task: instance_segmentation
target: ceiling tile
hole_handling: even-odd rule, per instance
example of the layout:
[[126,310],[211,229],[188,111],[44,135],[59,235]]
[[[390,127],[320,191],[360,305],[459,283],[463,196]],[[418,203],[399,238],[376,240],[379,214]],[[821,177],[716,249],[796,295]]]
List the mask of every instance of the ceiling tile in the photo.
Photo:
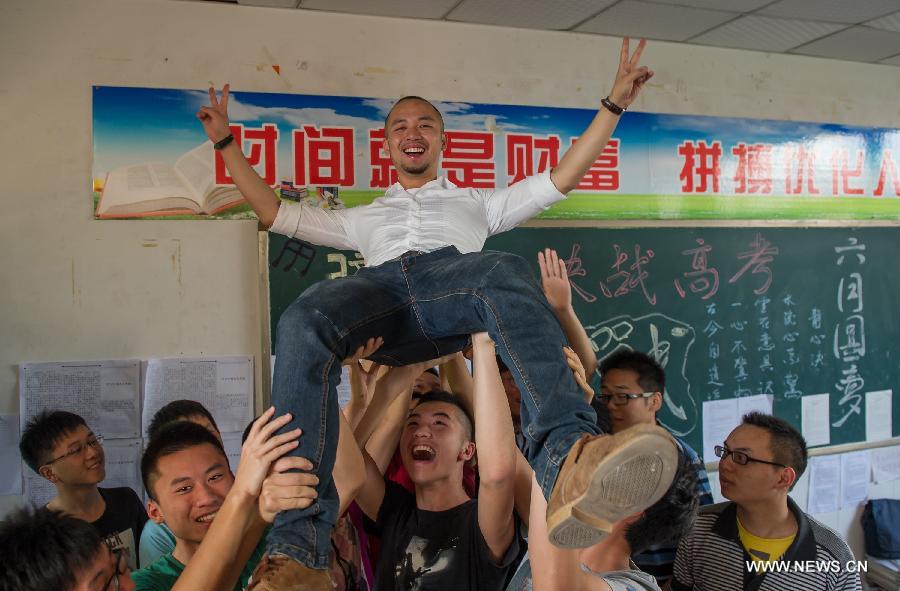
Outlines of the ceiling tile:
[[577,28],[577,31],[623,36],[641,37],[661,40],[682,41],[733,19],[739,15],[735,13],[708,10],[633,0],[625,0],[604,11]]
[[381,16],[434,19],[441,19],[459,0],[420,0],[413,2],[406,0],[301,0],[298,8]]
[[899,12],[874,20],[868,21],[865,25],[875,28],[900,32],[900,12]]
[[882,59],[879,63],[883,64],[900,66],[900,54],[897,55],[883,60]]
[[854,24],[860,23],[895,12],[898,8],[898,0],[781,0],[760,10],[757,14],[779,17]]
[[775,52],[783,52],[844,28],[839,24],[769,18],[752,15],[748,15],[727,23],[699,36],[692,38],[689,42],[707,45]]
[[772,2],[772,0],[654,0],[655,2],[669,4],[693,7],[744,13],[753,11]]
[[795,49],[791,53],[855,61],[863,61],[867,62],[876,61],[890,57],[900,53],[900,33],[865,27],[853,27]]
[[448,20],[513,27],[553,30],[567,30],[596,14],[618,0],[555,0],[551,2],[544,0],[464,0],[447,16]]

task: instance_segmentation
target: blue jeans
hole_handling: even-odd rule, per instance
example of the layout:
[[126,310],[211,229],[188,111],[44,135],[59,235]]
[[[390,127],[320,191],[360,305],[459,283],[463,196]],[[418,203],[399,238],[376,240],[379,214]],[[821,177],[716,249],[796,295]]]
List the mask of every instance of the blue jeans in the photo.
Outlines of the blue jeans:
[[317,501],[307,509],[280,512],[268,537],[268,551],[286,554],[313,568],[327,568],[331,531],[337,518],[338,500],[332,477],[339,427],[336,387],[341,377],[340,363],[371,337],[383,337],[384,345],[371,359],[390,365],[401,365],[432,359],[461,350],[473,332],[488,331],[522,392],[522,419],[528,458],[547,497],[569,450],[582,433],[597,434],[596,415],[585,399],[565,362],[562,349],[568,342],[529,266],[523,258],[503,252],[481,252],[462,255],[452,246],[429,253],[405,255],[375,267],[364,267],[354,276],[319,282],[308,289],[282,314],[277,327],[276,359],[273,383],[273,401],[278,413],[291,412],[295,418],[285,429],[302,428],[300,446],[291,453],[311,459],[320,482]]

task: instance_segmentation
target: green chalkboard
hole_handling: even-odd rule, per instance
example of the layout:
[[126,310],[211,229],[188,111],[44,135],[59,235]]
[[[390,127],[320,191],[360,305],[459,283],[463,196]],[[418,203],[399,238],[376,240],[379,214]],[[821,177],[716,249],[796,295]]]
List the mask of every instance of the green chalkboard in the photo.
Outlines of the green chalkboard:
[[[900,311],[895,308],[900,289],[900,230],[892,228],[852,228],[520,228],[489,239],[485,248],[516,253],[529,260],[537,273],[536,252],[545,247],[555,248],[566,261],[574,288],[575,307],[601,358],[622,346],[652,353],[665,365],[668,385],[660,420],[698,450],[702,449],[702,402],[767,393],[773,397],[774,412],[800,427],[802,395],[830,393],[831,445],[865,441],[865,392],[892,389],[900,380],[900,357],[895,343],[900,337]],[[334,251],[273,235],[270,239],[270,298],[273,340],[278,317],[294,298],[313,282],[354,272],[363,263],[358,253]],[[892,406],[894,435],[900,431],[900,404],[895,393]]]

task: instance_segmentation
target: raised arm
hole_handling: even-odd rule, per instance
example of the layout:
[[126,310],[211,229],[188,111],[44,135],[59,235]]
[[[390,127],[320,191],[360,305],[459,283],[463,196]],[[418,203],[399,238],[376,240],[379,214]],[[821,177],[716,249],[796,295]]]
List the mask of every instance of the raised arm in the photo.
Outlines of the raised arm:
[[543,291],[560,322],[566,336],[580,360],[588,377],[593,375],[597,367],[597,359],[590,340],[573,307],[572,302],[571,286],[568,277],[565,262],[559,258],[555,250],[547,248],[542,252],[538,252],[538,257]]
[[[596,161],[612,135],[621,115],[614,114],[608,107],[601,107],[591,123],[574,144],[565,154],[551,174],[551,181],[562,194],[567,193],[576,187],[592,164]],[[643,66],[639,66],[639,61],[646,42],[642,39],[633,55],[629,56],[629,40],[626,36],[622,43],[618,68],[613,86],[607,98],[616,107],[624,109],[631,105],[639,93],[644,83],[652,77],[653,72]]]
[[515,524],[513,512],[515,487],[516,459],[515,437],[509,407],[498,369],[494,344],[487,333],[478,333],[473,336],[474,403],[475,439],[479,473],[478,518],[479,527],[494,561],[500,562],[513,540],[515,533]]
[[[249,163],[237,142],[231,141],[219,150],[227,168],[237,187],[256,213],[261,223],[267,228],[271,227],[279,211],[280,202],[274,191],[256,172]],[[214,144],[221,142],[231,135],[227,110],[230,90],[230,84],[223,86],[220,100],[214,88],[209,88],[210,106],[201,106],[197,114],[209,139]]]

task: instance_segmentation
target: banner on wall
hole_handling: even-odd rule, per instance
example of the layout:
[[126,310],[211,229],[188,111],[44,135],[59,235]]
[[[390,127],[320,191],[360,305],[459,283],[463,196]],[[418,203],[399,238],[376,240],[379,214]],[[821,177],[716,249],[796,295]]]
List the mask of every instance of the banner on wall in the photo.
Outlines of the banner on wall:
[[[900,219],[900,130],[813,123],[626,112],[606,148],[570,196],[539,216],[553,219]],[[207,91],[97,86],[93,92],[93,199],[96,218],[211,219],[253,219],[255,215],[237,190],[194,114],[208,101]],[[396,180],[396,172],[382,147],[384,118],[394,100],[373,98],[237,92],[231,94],[229,113],[234,136],[255,169],[284,199],[303,200],[320,207],[342,208],[371,202]],[[553,166],[590,123],[595,110],[451,102],[435,102],[443,114],[448,137],[440,172],[458,186],[488,189],[508,185]]]

